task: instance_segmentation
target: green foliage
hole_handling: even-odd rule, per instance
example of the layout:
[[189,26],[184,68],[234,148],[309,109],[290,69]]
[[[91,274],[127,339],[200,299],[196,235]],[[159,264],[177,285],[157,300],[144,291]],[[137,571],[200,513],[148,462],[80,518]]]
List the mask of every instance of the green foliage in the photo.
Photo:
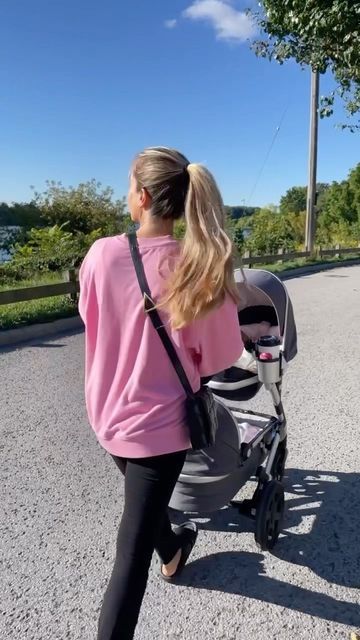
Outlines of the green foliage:
[[4,250],[11,255],[13,253],[14,247],[16,243],[25,244],[27,240],[28,235],[28,231],[26,228],[22,227],[18,229],[12,229],[5,226],[6,232],[4,236],[1,232],[0,239],[0,250]]
[[316,188],[316,208],[318,213],[319,213],[323,210],[325,201],[327,196],[327,192],[329,188],[330,185],[327,183],[317,183]]
[[[53,273],[79,265],[90,247],[98,238],[127,231],[132,224],[129,215],[124,215],[124,201],[112,201],[112,189],[102,189],[99,183],[92,181],[67,190],[58,183],[49,183],[47,193],[36,195],[36,205],[30,203],[29,207],[38,222],[45,219],[55,222],[51,226],[27,228],[23,226],[20,233],[6,241],[7,249],[11,248],[12,260],[0,266],[0,283],[9,285],[40,273]],[[306,187],[297,186],[290,188],[280,200],[280,212],[271,205],[262,209],[247,207],[226,207],[226,229],[240,253],[247,248],[258,254],[274,254],[281,248],[289,252],[303,248],[305,227]],[[355,246],[360,242],[360,162],[350,173],[347,180],[330,185],[319,183],[317,187],[317,243],[323,246],[333,246],[337,243]],[[185,236],[185,220],[179,220],[175,226],[175,237],[180,240]],[[0,212],[8,211],[9,207],[0,205]],[[22,212],[26,211],[26,205],[19,205]]]
[[269,209],[260,209],[251,219],[251,234],[246,242],[246,246],[259,255],[276,253],[281,247],[286,251],[291,252],[295,250],[296,242],[294,231],[289,223],[289,217],[283,214],[274,212]]
[[352,195],[352,205],[357,214],[357,219],[360,224],[360,163],[358,163],[356,167],[351,170],[348,179],[349,187],[351,191]]
[[[330,185],[325,183],[317,183],[317,201],[316,205],[317,219],[317,231],[316,240],[319,245],[330,247],[339,244],[352,246],[360,241],[360,163],[351,170],[347,179],[340,182],[334,182]],[[297,248],[304,244],[305,220],[306,214],[301,208],[305,209],[307,191],[306,187],[293,187],[287,191],[280,201],[280,211],[286,218]]]
[[[48,322],[65,317],[77,315],[77,304],[72,301],[68,295],[59,296],[4,305],[0,305],[0,330],[15,328],[24,325],[43,322]],[[60,273],[48,273],[37,274],[35,278],[28,279],[15,282],[14,281],[4,282],[1,278],[0,291],[11,288],[23,288],[43,285],[48,284],[53,284],[64,281],[64,274]]]
[[15,244],[11,261],[0,266],[0,278],[2,283],[30,278],[36,274],[46,272],[54,272],[74,266],[78,266],[93,243],[102,236],[101,230],[95,230],[88,234],[78,233],[74,234],[68,231],[66,224],[61,227],[55,225],[51,228],[33,229],[29,232],[26,244]]
[[[344,100],[347,111],[350,116],[360,112],[360,2],[353,0],[285,0],[263,0],[260,4],[262,11],[253,13],[267,39],[255,41],[253,47],[257,55],[276,60],[281,64],[286,60],[291,58],[301,65],[307,65],[323,74],[331,70],[337,83],[337,89],[322,100],[321,116],[330,116],[333,112],[335,97],[339,96]],[[349,125],[353,131],[360,125]]]
[[305,210],[306,210],[307,191],[307,187],[300,186],[296,186],[289,189],[288,190],[285,195],[281,197],[280,202],[280,212],[284,214],[289,213],[293,213],[297,214]]
[[186,228],[186,224],[184,219],[180,219],[175,222],[174,232],[174,236],[177,240],[181,241],[184,237]]
[[353,199],[353,194],[349,182],[346,180],[339,183],[335,182],[332,183],[328,190],[321,214],[323,222],[328,225],[341,219],[342,220],[349,223],[355,222],[357,218],[357,214]]
[[[24,325],[32,324],[42,322],[49,322],[61,318],[77,315],[78,312],[76,304],[70,300],[69,296],[58,296],[56,297],[37,300],[0,306],[0,330],[10,329]],[[323,260],[315,259],[297,259],[290,261],[260,266],[275,273],[279,273],[305,266],[332,262],[341,264],[346,263],[346,259],[352,259],[348,255],[347,258],[324,258]],[[17,285],[21,287],[40,284],[40,282],[22,282]],[[354,257],[358,257],[358,251],[354,251]]]
[[94,180],[82,183],[75,187],[66,188],[60,182],[48,181],[47,188],[44,193],[35,192],[35,202],[47,224],[52,226],[56,225],[60,227],[65,224],[70,232],[80,232],[86,234],[100,229],[103,236],[110,235],[115,235],[123,231],[124,227],[129,221],[125,215],[125,200],[113,200],[114,193],[112,187],[102,187],[101,183]]
[[236,220],[241,218],[250,216],[254,214],[258,209],[257,207],[245,206],[225,206],[225,209],[226,215]]
[[[61,183],[47,182],[47,190],[43,193],[35,193],[35,200],[28,205],[16,205],[21,208],[23,226],[21,230],[10,234],[1,247],[10,251],[12,257],[9,263],[0,266],[0,279],[5,282],[27,278],[39,272],[56,271],[78,265],[94,241],[101,237],[118,234],[127,231],[131,223],[129,215],[125,214],[125,205],[123,200],[113,200],[113,190],[109,187],[103,188],[99,182],[94,180],[80,184],[76,187],[64,188]],[[4,211],[3,222],[14,224],[20,220],[10,216],[6,204],[0,211]],[[25,227],[25,223],[36,222],[30,230]]]
[[0,306],[0,330],[4,330],[30,324],[54,321],[58,319],[77,315],[78,311],[77,306],[68,296],[57,296],[48,298]]
[[304,249],[305,235],[306,213],[305,210],[297,214],[291,213],[286,215],[285,217],[292,235],[295,245],[295,250],[301,251]]
[[321,209],[318,216],[317,225],[317,242],[324,246],[339,243],[351,245],[360,241],[360,162],[350,173],[348,179],[341,182],[333,182],[325,192]]
[[8,266],[16,275],[17,279],[21,279],[27,277],[31,277],[31,274],[44,271],[56,271],[72,264],[77,247],[73,234],[67,231],[62,227],[56,225],[50,228],[40,229],[33,229],[29,232],[26,245],[17,243],[14,248],[12,259]]
[[33,200],[31,203],[14,203],[10,205],[6,203],[0,203],[0,226],[18,226],[27,229],[38,226],[44,225],[41,215],[41,211]]

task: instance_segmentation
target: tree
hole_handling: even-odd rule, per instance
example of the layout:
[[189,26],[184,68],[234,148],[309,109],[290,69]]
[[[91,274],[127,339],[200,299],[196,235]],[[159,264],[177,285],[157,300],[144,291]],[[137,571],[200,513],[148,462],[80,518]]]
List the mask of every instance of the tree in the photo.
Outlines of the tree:
[[225,211],[227,215],[234,219],[241,219],[239,218],[250,216],[254,214],[258,209],[257,207],[245,206],[225,206]]
[[[337,84],[336,89],[328,96],[322,99],[321,117],[332,115],[335,96],[339,95],[344,101],[348,114],[352,116],[360,111],[360,2],[355,0],[277,0],[263,0],[260,4],[262,12],[253,12],[258,23],[267,36],[267,39],[258,40],[252,45],[257,55],[277,60],[281,64],[286,60],[291,58],[301,65],[308,65],[322,74],[331,70]],[[346,125],[352,130],[359,127],[359,124]]]
[[316,210],[318,214],[323,210],[326,199],[326,195],[330,185],[327,183],[317,183],[316,188]]
[[360,239],[360,163],[355,168],[350,171],[348,179],[341,182],[333,182],[326,191],[324,195],[322,207],[318,219],[318,228],[317,239],[320,244],[348,243],[352,240],[358,242]]
[[341,219],[348,223],[352,223],[356,221],[357,217],[357,212],[354,203],[353,193],[348,180],[345,180],[341,182],[333,182],[330,186],[327,193],[323,208],[322,215],[324,220],[328,221],[328,223],[335,222]]
[[128,223],[128,219],[125,215],[125,200],[113,200],[114,193],[112,187],[102,187],[101,183],[94,180],[82,183],[75,187],[65,188],[61,182],[47,181],[47,188],[44,193],[35,192],[35,202],[47,224],[52,226],[56,225],[61,226],[67,223],[67,230],[71,232],[81,232],[86,234],[98,229],[102,230],[102,235],[114,235],[122,231]]
[[73,234],[65,229],[65,224],[62,228],[55,224],[53,227],[42,229],[32,229],[28,235],[27,243],[23,245],[18,243],[14,247],[11,263],[12,268],[30,275],[40,271],[56,271],[72,266],[78,249],[77,242]]
[[348,179],[350,189],[352,194],[353,200],[352,204],[355,210],[356,210],[358,222],[360,223],[360,163],[358,163],[356,167],[350,171]]
[[1,267],[0,274],[8,281],[25,279],[35,277],[39,272],[58,271],[63,271],[71,267],[78,266],[93,243],[103,235],[99,229],[86,234],[79,232],[74,234],[67,230],[67,225],[60,226],[55,225],[52,227],[32,229],[28,232],[26,244],[17,243],[13,246],[11,260]]
[[29,230],[30,228],[44,225],[44,222],[41,217],[41,213],[34,201],[27,203],[13,203],[9,205],[6,203],[0,203],[0,226],[18,226]]
[[[307,186],[296,186],[287,190],[284,196],[281,197],[280,202],[280,212],[284,214],[291,213],[298,214],[306,210],[307,192]],[[330,186],[326,183],[317,183],[316,188],[316,207],[318,213],[323,209],[327,190]]]
[[246,245],[258,254],[272,254],[277,252],[280,248],[284,248],[288,252],[294,251],[296,244],[296,238],[294,230],[289,223],[288,217],[280,213],[276,213],[268,209],[262,209],[252,216],[250,226],[251,231],[249,237],[246,242]]
[[306,187],[299,186],[295,186],[289,189],[288,189],[285,195],[281,197],[280,202],[280,212],[284,214],[289,213],[293,213],[298,214],[306,209],[307,191]]

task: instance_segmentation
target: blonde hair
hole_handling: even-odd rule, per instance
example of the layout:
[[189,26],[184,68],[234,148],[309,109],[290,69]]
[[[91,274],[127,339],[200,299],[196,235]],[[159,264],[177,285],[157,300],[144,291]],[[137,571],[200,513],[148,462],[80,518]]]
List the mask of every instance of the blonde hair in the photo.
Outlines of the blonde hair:
[[186,228],[180,256],[168,278],[163,298],[160,303],[168,312],[172,329],[181,329],[198,319],[203,317],[210,311],[223,303],[228,293],[237,304],[239,300],[233,272],[233,250],[232,243],[225,231],[225,212],[221,196],[213,175],[203,165],[189,163],[185,156],[172,149],[160,147],[146,149],[136,157],[133,167],[133,174],[139,188],[144,188],[150,194],[152,215],[167,219],[178,219],[185,215]]

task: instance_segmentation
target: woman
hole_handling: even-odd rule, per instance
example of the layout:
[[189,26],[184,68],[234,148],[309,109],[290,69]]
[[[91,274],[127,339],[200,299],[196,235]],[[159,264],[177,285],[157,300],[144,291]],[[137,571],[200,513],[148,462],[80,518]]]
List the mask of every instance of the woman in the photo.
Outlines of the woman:
[[[161,341],[144,310],[144,303],[137,280],[126,235],[103,239],[95,243],[84,260],[80,275],[81,290],[79,308],[86,327],[86,400],[89,419],[100,443],[111,455],[125,477],[125,506],[118,534],[115,563],[103,603],[99,623],[98,640],[128,640],[133,638],[146,585],[152,556],[155,548],[161,560],[161,576],[168,581],[178,576],[191,552],[197,536],[196,524],[188,522],[173,531],[167,513],[167,507],[190,445],[189,434],[184,419],[184,392]],[[212,175],[202,166],[190,163],[180,152],[166,148],[149,148],[138,155],[132,166],[128,199],[132,220],[139,225],[138,243],[150,289],[194,391],[200,388],[200,381],[232,365],[243,350],[237,315],[237,291],[233,276],[232,247],[224,229],[225,218],[221,196]],[[186,224],[185,238],[180,245],[173,237],[174,222],[184,216]]]

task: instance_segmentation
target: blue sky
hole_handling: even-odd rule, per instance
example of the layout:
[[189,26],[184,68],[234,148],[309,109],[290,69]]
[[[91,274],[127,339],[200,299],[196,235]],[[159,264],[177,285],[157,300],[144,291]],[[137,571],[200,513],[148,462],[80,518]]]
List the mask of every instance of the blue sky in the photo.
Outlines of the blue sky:
[[[129,163],[136,152],[149,144],[179,147],[193,162],[204,162],[215,174],[227,204],[275,204],[288,187],[306,183],[310,77],[293,63],[282,66],[257,59],[244,41],[253,28],[241,13],[248,2],[217,0],[156,0],[14,0],[2,0],[0,7],[0,72],[2,95],[0,103],[0,201],[29,200],[32,185],[41,190],[46,179],[60,180],[68,186],[93,177],[113,187],[118,196],[126,194]],[[358,136],[336,129],[335,124],[344,118],[340,108],[333,119],[320,122],[318,180],[323,181],[342,179],[360,159]],[[249,198],[270,144],[285,111],[285,116],[269,159],[250,202]],[[331,79],[321,78],[322,94],[331,86]]]

